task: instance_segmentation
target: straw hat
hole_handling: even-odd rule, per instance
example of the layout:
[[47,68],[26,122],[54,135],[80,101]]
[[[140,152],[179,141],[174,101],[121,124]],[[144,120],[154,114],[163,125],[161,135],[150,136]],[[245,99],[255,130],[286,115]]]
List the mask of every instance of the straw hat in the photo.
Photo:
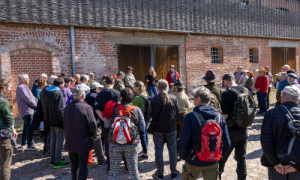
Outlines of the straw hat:
[[256,72],[266,72],[265,68],[261,67],[260,66],[257,70],[256,68]]

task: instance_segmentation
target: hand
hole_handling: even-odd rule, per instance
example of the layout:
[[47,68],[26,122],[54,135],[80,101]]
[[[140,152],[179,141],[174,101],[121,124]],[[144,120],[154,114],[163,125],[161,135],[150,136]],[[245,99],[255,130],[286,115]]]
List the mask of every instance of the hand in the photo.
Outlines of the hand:
[[284,174],[282,175],[287,174],[283,165],[281,163],[275,166],[274,167],[277,173],[278,172],[280,174]]
[[16,141],[17,139],[18,135],[14,127],[13,129],[13,136],[15,139]]
[[292,173],[297,171],[297,168],[296,170],[293,166],[289,165],[285,165],[284,168],[287,174],[288,173]]
[[147,78],[146,82],[148,83],[149,81]]

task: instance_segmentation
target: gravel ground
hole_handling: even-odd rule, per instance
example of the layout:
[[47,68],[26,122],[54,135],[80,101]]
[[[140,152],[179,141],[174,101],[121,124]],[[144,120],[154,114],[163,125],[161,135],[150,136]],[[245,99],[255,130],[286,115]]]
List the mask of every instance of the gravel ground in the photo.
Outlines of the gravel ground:
[[[50,160],[49,155],[47,155],[42,153],[43,146],[41,137],[35,136],[36,147],[41,151],[35,152],[19,151],[15,151],[13,156],[12,171],[12,180],[16,179],[29,180],[33,179],[42,180],[58,179],[65,180],[71,179],[70,168],[58,169],[54,169],[49,166]],[[247,169],[248,173],[247,180],[262,180],[267,179],[267,169],[260,164],[260,158],[262,154],[260,142],[260,130],[263,117],[257,117],[251,127],[249,127],[249,137],[247,147]],[[156,171],[154,156],[154,147],[151,134],[149,137],[149,160],[139,161],[139,170],[141,175],[148,180],[153,179],[152,174]],[[88,179],[107,179],[106,168],[105,166],[98,166],[96,158],[94,158],[94,164],[89,165],[89,174]],[[225,180],[232,180],[237,179],[235,170],[236,168],[236,164],[232,154],[226,164],[225,171],[222,177]],[[169,179],[170,173],[168,158],[168,153],[166,145],[164,151],[165,173],[165,179]],[[129,175],[123,172],[124,167],[123,162],[120,165],[120,174],[119,179],[125,180],[130,179]],[[183,161],[178,161],[177,168],[180,172],[182,169]],[[63,152],[63,157],[69,162],[69,158],[67,152]],[[275,97],[273,92],[270,99],[274,101]],[[141,145],[139,145],[139,152],[142,150]],[[19,137],[17,141],[21,141]],[[180,177],[176,179],[182,179]]]

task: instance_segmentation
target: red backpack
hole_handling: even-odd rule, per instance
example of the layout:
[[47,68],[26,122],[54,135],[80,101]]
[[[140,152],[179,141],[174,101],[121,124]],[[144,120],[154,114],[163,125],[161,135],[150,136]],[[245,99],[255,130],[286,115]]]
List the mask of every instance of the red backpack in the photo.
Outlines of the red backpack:
[[199,112],[194,112],[193,110],[193,112],[197,119],[199,123],[200,127],[202,127],[201,134],[201,149],[199,153],[196,149],[195,151],[197,156],[199,160],[204,161],[215,161],[215,162],[220,160],[222,155],[222,130],[219,125],[220,121],[220,114],[214,119],[205,120]]

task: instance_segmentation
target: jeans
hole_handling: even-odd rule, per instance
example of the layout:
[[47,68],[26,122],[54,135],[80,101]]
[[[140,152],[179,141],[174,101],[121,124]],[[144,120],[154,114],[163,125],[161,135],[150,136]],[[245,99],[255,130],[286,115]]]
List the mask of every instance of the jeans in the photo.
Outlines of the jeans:
[[95,153],[98,161],[98,165],[100,163],[104,163],[105,160],[104,155],[102,143],[101,138],[101,129],[99,128],[97,128],[95,136],[93,140],[94,148]]
[[50,147],[51,161],[53,162],[57,162],[57,163],[62,161],[62,154],[64,139],[64,133],[62,128],[56,127],[50,127]]
[[27,142],[28,147],[30,147],[34,142],[33,137],[33,133],[35,125],[35,123],[33,121],[33,115],[26,115],[23,117],[24,123],[22,137],[21,145],[24,146]]
[[158,92],[157,91],[156,86],[149,86],[148,84],[147,89],[148,93],[150,97],[157,96]]
[[269,86],[267,96],[267,109],[269,109],[270,103],[270,96],[271,88]]
[[231,143],[231,147],[228,151],[227,154],[224,155],[219,162],[219,172],[220,174],[224,172],[225,163],[233,150],[234,148],[235,150],[235,154],[234,158],[237,162],[237,166],[236,173],[237,171],[238,180],[246,180],[247,172],[245,156],[246,157],[247,140],[248,138],[247,130],[245,129],[238,129],[236,130],[229,131],[229,134]]
[[130,173],[131,177],[132,180],[138,180],[140,179],[140,175],[138,169],[138,147],[136,144],[133,144],[129,145],[110,145],[109,149],[110,153],[110,167],[109,180],[114,180],[118,179],[118,173],[120,165],[120,163],[122,159],[122,157],[125,157],[129,173]]
[[257,97],[259,105],[260,111],[261,112],[266,112],[267,110],[267,93],[263,93],[257,92]]
[[145,129],[146,130],[142,131],[139,132],[140,136],[141,143],[143,151],[143,153],[147,153],[148,151],[148,132],[147,134],[148,126],[149,122],[150,124],[151,118],[145,118]]
[[176,138],[177,134],[175,130],[173,133],[167,134],[160,133],[156,132],[154,132],[153,139],[155,147],[155,161],[157,169],[157,175],[163,175],[164,173],[164,167],[163,154],[164,144],[167,143],[167,146],[169,154],[169,158],[171,174],[176,174],[177,172],[176,168],[177,162],[177,147]]
[[11,141],[9,138],[0,138],[0,174],[0,179],[3,180],[9,180],[11,175],[11,167],[12,161],[13,149]]
[[300,172],[288,173],[290,174],[284,175],[277,173],[275,169],[273,168],[268,168],[268,172],[269,180],[299,180],[300,178]]
[[[88,168],[89,150],[88,152],[80,153],[73,153],[69,152],[69,156],[71,161],[71,166],[72,180],[86,180],[88,175]],[[77,172],[79,168],[78,176],[77,177]]]

